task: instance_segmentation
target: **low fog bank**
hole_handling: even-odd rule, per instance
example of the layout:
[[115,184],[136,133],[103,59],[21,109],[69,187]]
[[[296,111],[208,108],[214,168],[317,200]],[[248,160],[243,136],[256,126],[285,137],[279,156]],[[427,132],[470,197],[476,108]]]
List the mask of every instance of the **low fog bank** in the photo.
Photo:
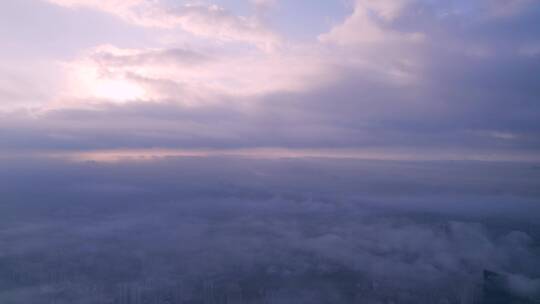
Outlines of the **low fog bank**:
[[311,159],[256,160],[231,158],[173,158],[140,162],[98,163],[72,163],[55,160],[25,159],[1,160],[0,186],[0,303],[342,303],[478,303],[482,297],[485,270],[504,275],[503,289],[526,302],[540,298],[540,225],[537,220],[540,214],[540,165],[527,163],[453,162],[406,162]]

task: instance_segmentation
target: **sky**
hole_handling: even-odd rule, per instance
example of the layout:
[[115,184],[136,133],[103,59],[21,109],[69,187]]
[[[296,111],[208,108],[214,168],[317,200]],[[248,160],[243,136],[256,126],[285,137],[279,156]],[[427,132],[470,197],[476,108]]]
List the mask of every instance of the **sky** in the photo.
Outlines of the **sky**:
[[57,155],[81,158],[104,158],[113,155],[160,155],[241,154],[269,156],[333,156],[383,159],[538,160],[540,144],[540,85],[540,4],[533,0],[483,0],[473,1],[387,0],[291,1],[269,0],[174,1],[162,0],[8,0],[1,3],[0,15],[0,154],[6,157],[17,155]]

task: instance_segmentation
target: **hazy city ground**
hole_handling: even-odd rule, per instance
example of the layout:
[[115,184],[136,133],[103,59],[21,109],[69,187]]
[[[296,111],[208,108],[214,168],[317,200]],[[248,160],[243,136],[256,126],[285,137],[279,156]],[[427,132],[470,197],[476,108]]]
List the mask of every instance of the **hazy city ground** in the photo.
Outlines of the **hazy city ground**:
[[31,159],[3,159],[0,178],[0,304],[37,303],[413,303],[480,303],[484,284],[483,271],[489,270],[505,276],[505,291],[524,301],[538,299],[540,283],[540,211],[540,165],[531,163],[366,161],[327,159],[281,159],[267,160],[216,157],[212,158],[167,158],[155,160],[105,163]]

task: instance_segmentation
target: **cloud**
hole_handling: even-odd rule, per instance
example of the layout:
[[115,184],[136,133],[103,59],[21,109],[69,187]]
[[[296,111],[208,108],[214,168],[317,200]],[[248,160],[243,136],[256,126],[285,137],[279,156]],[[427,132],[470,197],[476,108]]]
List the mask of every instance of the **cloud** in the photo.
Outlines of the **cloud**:
[[126,21],[140,26],[164,28],[179,28],[196,36],[228,42],[240,42],[252,44],[264,49],[269,50],[276,47],[280,42],[279,36],[266,28],[257,18],[236,16],[225,9],[216,5],[196,4],[188,4],[171,7],[159,1],[135,0],[96,1],[92,0],[46,0],[54,4],[72,8],[81,7],[95,9],[120,17]]
[[[44,107],[61,89],[63,82],[63,77],[62,70],[56,62],[51,62],[47,60],[32,60],[26,65],[11,64],[10,62],[5,62],[0,64],[0,111],[17,111],[22,108],[29,107]],[[50,71],[54,74],[50,76]]]
[[335,43],[340,45],[369,44],[388,42],[402,43],[409,42],[422,41],[424,36],[420,33],[404,33],[389,29],[386,24],[397,18],[408,1],[381,1],[359,0],[355,3],[353,13],[343,23],[336,26],[328,33],[323,34],[319,36],[319,40],[326,43]]
[[401,14],[401,12],[407,4],[412,1],[406,0],[400,0],[396,1],[384,0],[380,1],[372,0],[358,0],[356,5],[362,7],[367,10],[373,12],[376,16],[388,21],[392,21]]
[[[492,4],[485,2],[472,5],[407,1],[391,2],[357,1],[351,15],[321,35],[320,40],[304,42],[291,41],[272,52],[213,42],[189,41],[185,43],[163,42],[154,47],[125,47],[106,45],[93,47],[64,62],[67,82],[48,105],[31,111],[5,113],[2,127],[13,131],[3,138],[4,147],[16,149],[64,147],[69,150],[77,149],[132,150],[152,148],[169,150],[196,149],[267,149],[307,151],[337,149],[341,155],[354,151],[369,151],[369,155],[419,155],[423,158],[480,159],[531,159],[540,145],[538,95],[538,65],[533,48],[538,43],[535,11],[524,11],[502,18],[486,17]],[[196,5],[177,7],[178,10],[203,15],[210,8],[220,21],[228,11]],[[127,2],[110,2],[111,9],[140,4]],[[20,140],[23,135],[35,140]],[[419,42],[412,36],[423,37]]]
[[178,65],[185,66],[194,65],[204,63],[212,59],[210,57],[192,50],[179,48],[165,49],[150,49],[146,50],[142,49],[123,49],[108,45],[105,45],[94,48],[89,55],[96,63],[105,67],[117,66],[122,67],[138,66],[157,65]]
[[[253,99],[253,103],[263,95],[279,92],[297,92],[307,90],[331,79],[330,63],[325,61],[314,51],[307,48],[271,53],[246,51],[238,53],[224,54],[213,50],[199,51],[183,48],[129,49],[105,45],[87,51],[77,59],[64,64],[65,71],[69,76],[68,81],[52,103],[53,107],[71,106],[116,102],[175,102],[179,104],[200,105],[220,103],[226,97],[230,102],[243,103],[249,97]],[[327,71],[328,75],[321,77],[323,71]],[[104,93],[103,87],[111,89]]]
[[519,275],[513,275],[509,277],[509,289],[514,293],[522,297],[526,298],[535,299],[540,297],[540,279],[532,279],[525,276]]
[[276,47],[280,39],[277,35],[268,30],[261,24],[259,20],[253,18],[237,17],[232,15],[224,9],[215,5],[188,5],[175,11],[176,18],[174,22],[179,24],[182,28],[189,32],[205,37],[221,39],[225,41],[238,41],[252,43],[262,48],[269,50]]
[[266,10],[270,8],[274,7],[278,4],[278,0],[251,0],[251,1],[255,7],[259,10]]
[[529,44],[524,46],[518,51],[521,55],[534,57],[540,55],[540,43],[531,43]]
[[505,0],[501,1],[495,0],[487,0],[488,11],[492,16],[497,17],[505,17],[514,16],[521,13],[535,4],[533,0]]

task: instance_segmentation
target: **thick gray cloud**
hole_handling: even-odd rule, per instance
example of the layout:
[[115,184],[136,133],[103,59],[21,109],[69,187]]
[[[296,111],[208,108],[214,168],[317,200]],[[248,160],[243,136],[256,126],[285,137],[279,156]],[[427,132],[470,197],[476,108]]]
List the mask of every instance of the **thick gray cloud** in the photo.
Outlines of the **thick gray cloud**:
[[157,50],[137,51],[125,54],[116,54],[113,52],[105,50],[98,50],[93,56],[95,61],[105,68],[111,66],[143,66],[147,64],[154,64],[158,63],[163,64],[174,64],[186,65],[202,63],[210,59],[209,57],[191,50],[176,48],[178,49]]

